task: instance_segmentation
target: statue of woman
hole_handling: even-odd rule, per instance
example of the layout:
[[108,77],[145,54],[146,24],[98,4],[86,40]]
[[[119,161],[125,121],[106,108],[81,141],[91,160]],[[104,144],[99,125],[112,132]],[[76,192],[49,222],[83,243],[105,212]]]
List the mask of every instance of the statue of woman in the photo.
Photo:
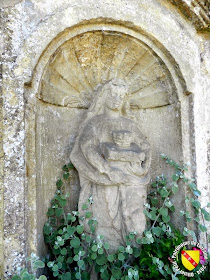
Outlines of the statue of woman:
[[[143,213],[143,209],[147,194],[146,187],[150,179],[148,174],[151,158],[151,150],[149,145],[140,131],[136,122],[132,120],[129,105],[126,99],[128,92],[127,86],[125,82],[119,79],[114,79],[97,88],[96,95],[88,111],[87,116],[81,126],[70,157],[72,162],[77,169],[79,174],[81,188],[78,207],[81,214],[82,212],[82,206],[90,196],[93,200],[91,210],[98,223],[96,234],[104,235],[104,239],[110,243],[113,249],[124,244],[125,236],[130,232],[136,232],[141,235],[145,228],[146,219]],[[89,227],[85,225],[86,232],[89,232]]]

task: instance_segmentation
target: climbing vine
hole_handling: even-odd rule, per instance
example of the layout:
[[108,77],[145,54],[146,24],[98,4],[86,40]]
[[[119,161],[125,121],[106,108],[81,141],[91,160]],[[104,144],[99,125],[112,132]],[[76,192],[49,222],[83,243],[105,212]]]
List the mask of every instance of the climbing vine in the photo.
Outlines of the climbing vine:
[[[180,214],[188,224],[193,222],[197,224],[198,230],[206,234],[206,242],[205,246],[208,251],[208,245],[209,237],[207,233],[206,221],[210,221],[210,215],[208,211],[209,204],[202,208],[199,200],[200,192],[197,188],[194,180],[190,179],[185,176],[186,166],[182,166],[175,162],[165,155],[161,156],[175,171],[169,180],[163,175],[156,177],[151,186],[145,206],[144,213],[148,219],[147,224],[147,228],[141,238],[138,233],[132,232],[127,236],[124,246],[119,246],[118,250],[114,253],[110,248],[109,243],[105,241],[103,235],[96,235],[97,221],[90,210],[90,205],[95,202],[91,196],[82,207],[84,214],[82,215],[77,211],[66,212],[67,201],[70,194],[65,193],[65,189],[71,182],[72,175],[74,171],[74,166],[70,163],[63,166],[63,176],[56,182],[57,189],[47,213],[48,219],[43,228],[45,242],[48,246],[49,252],[45,259],[46,265],[49,270],[49,279],[71,280],[70,279],[88,280],[93,273],[97,279],[107,280],[152,279],[167,279],[180,280],[188,279],[175,270],[171,264],[172,260],[171,257],[176,246],[180,244],[190,236],[193,240],[197,240],[196,232],[191,229],[184,227],[183,231],[176,229],[171,220],[171,215],[175,210],[175,206],[172,201],[173,195],[178,192],[181,181],[188,187],[191,192],[190,196],[185,198],[186,205],[192,204],[194,216],[187,210],[180,210]],[[209,269],[209,263],[207,269],[200,275],[195,274],[194,279],[208,279]],[[21,278],[20,274],[13,277],[12,280],[27,279],[36,279],[34,278]],[[84,231],[84,223],[88,223],[90,230],[88,234]],[[207,260],[201,255],[202,264],[207,264],[209,259]],[[177,261],[181,269],[183,267],[178,257]],[[200,269],[201,265],[200,263],[193,271]]]

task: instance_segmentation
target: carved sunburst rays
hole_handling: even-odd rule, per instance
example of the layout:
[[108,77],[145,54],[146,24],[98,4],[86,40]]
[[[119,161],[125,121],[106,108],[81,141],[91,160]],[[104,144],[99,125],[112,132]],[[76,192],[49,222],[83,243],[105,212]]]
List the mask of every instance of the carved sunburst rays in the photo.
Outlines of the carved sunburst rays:
[[117,77],[123,79],[127,82],[129,89],[131,106],[135,108],[149,108],[169,104],[169,100],[171,96],[170,76],[164,65],[155,54],[138,41],[129,36],[120,33],[96,31],[98,32],[88,32],[75,37],[63,44],[53,57],[43,77],[40,98],[46,102],[63,106],[82,108],[88,108],[93,98],[94,90],[99,84],[102,84],[109,80]]

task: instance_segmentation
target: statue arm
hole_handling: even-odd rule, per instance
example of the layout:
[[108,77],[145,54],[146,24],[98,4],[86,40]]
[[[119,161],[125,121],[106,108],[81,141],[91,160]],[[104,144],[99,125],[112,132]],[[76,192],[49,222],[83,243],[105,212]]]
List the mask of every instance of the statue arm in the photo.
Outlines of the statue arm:
[[99,173],[104,174],[102,173],[108,174],[110,169],[109,165],[108,164],[102,156],[99,151],[99,142],[97,138],[98,138],[96,132],[96,128],[90,125],[86,125],[88,126],[84,129],[84,131],[80,137],[79,144],[83,154],[86,159],[94,168],[98,170]]

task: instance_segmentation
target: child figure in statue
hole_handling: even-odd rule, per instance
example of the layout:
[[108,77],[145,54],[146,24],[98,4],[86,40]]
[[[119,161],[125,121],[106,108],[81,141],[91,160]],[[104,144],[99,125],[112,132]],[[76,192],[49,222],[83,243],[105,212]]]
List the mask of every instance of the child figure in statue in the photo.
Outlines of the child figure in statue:
[[[146,221],[143,211],[144,205],[146,198],[146,186],[150,179],[148,174],[151,158],[151,150],[149,145],[140,131],[136,122],[130,119],[131,116],[127,100],[128,90],[125,82],[115,78],[99,88],[93,101],[87,113],[87,117],[81,126],[73,149],[70,157],[72,162],[77,169],[79,173],[81,188],[79,200],[79,210],[82,214],[82,206],[87,200],[91,196],[93,200],[92,208],[93,216],[98,222],[96,233],[104,236],[105,240],[111,244],[112,249],[116,249],[119,245],[123,245],[127,234],[134,231],[141,235],[144,230]],[[88,232],[88,225],[85,225],[86,232]]]

